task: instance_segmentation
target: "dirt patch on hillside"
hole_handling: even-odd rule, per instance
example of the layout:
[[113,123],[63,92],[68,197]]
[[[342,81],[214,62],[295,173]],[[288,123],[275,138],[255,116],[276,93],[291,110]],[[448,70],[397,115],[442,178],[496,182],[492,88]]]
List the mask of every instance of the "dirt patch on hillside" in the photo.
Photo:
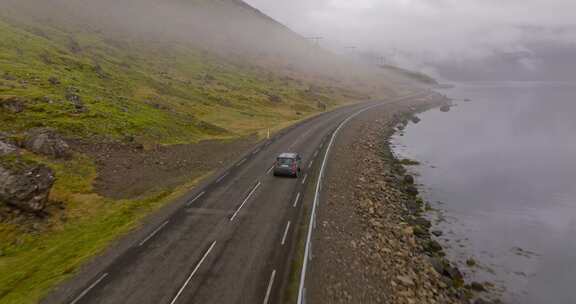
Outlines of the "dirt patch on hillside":
[[76,151],[87,154],[95,160],[98,168],[98,176],[95,182],[95,191],[103,196],[115,199],[122,199],[138,197],[152,191],[176,187],[186,182],[199,177],[212,170],[216,170],[226,164],[234,160],[254,146],[258,139],[254,136],[242,139],[227,141],[203,141],[197,144],[162,146],[146,149],[139,145],[135,144],[105,143],[91,143],[80,141],[72,141],[72,145]]

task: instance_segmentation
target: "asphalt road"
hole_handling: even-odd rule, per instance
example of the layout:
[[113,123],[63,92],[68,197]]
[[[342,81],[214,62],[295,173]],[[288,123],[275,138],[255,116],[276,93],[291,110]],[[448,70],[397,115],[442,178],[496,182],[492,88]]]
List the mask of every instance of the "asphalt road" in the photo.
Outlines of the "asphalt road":
[[[341,122],[361,109],[376,104],[369,102],[335,110],[306,121],[287,130],[258,146],[235,164],[221,172],[210,181],[181,200],[166,217],[142,229],[139,238],[131,240],[124,252],[96,272],[97,266],[88,269],[94,272],[82,274],[89,279],[69,283],[47,298],[43,303],[100,303],[153,304],[200,303],[204,304],[247,303],[280,303],[283,297],[296,240],[295,228],[299,225],[303,212],[303,204],[310,204],[313,198],[312,185],[317,178],[318,170],[329,136]],[[298,152],[303,156],[303,174],[299,179],[274,177],[270,170],[276,156],[282,152]]]

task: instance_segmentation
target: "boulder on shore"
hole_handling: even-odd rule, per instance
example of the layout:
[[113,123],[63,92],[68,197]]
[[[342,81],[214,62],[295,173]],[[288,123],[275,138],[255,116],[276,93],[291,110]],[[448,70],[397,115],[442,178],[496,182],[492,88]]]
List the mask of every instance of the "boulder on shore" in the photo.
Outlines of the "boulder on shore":
[[18,159],[12,161],[0,160],[0,203],[9,205],[28,212],[41,212],[46,206],[51,189],[55,181],[54,173],[51,169],[44,165],[34,163]]
[[63,158],[67,158],[71,156],[70,147],[54,130],[47,128],[40,128],[36,129],[29,131],[24,142],[24,148],[38,154],[44,155],[58,159]]

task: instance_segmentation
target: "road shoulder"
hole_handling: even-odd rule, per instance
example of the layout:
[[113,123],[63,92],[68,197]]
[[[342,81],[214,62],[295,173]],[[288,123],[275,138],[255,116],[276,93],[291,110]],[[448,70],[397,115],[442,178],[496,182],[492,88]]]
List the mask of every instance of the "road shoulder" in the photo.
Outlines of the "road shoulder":
[[439,95],[426,98],[418,98],[375,108],[355,118],[339,135],[330,156],[325,177],[322,202],[319,206],[316,230],[313,241],[312,263],[307,289],[307,300],[311,303],[458,303],[463,291],[436,271],[422,243],[415,238],[413,225],[409,223],[413,217],[407,208],[416,198],[405,193],[406,187],[387,144],[387,137],[391,135],[397,123],[408,117],[409,113],[421,111],[443,101]]

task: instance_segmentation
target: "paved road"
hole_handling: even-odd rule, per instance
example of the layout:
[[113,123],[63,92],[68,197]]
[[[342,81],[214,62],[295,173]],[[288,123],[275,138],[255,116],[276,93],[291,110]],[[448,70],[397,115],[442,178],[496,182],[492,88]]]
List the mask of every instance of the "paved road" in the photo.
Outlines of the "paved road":
[[[303,204],[309,204],[312,197],[307,188],[317,177],[318,166],[329,136],[342,121],[362,108],[376,104],[371,102],[338,109],[304,122],[261,144],[231,167],[220,173],[204,187],[188,194],[178,207],[153,227],[147,227],[141,238],[134,240],[126,251],[80,286],[57,291],[58,295],[47,298],[46,303],[85,303],[167,304],[186,303],[218,304],[233,303],[280,303],[288,278],[291,257],[296,239],[295,227],[298,227],[303,210]],[[303,175],[298,179],[273,177],[270,170],[275,157],[281,152],[299,152],[303,157]]]

